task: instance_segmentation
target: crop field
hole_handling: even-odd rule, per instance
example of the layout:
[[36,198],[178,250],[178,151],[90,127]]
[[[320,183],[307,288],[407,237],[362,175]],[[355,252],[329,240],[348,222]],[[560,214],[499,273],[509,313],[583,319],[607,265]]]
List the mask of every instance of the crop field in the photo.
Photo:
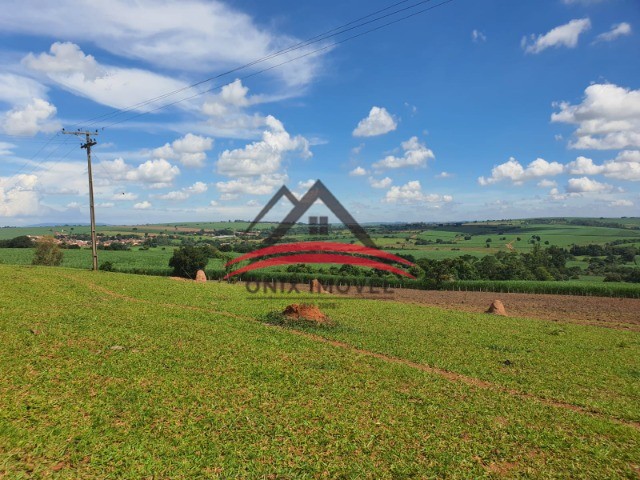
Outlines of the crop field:
[[[139,271],[141,273],[147,272],[152,274],[169,275],[172,269],[168,265],[174,250],[171,246],[163,250],[159,248],[146,250],[135,248],[129,251],[119,251],[99,250],[98,255],[100,265],[108,261],[113,264],[114,270],[127,273]],[[0,264],[30,265],[34,255],[34,249],[30,248],[21,249],[17,248],[0,248]],[[92,264],[92,253],[90,249],[80,249],[76,250],[64,250],[62,267],[90,269]],[[222,269],[224,261],[216,259],[210,259],[207,269]]]
[[[316,478],[320,477],[373,478],[637,478],[640,471],[640,332],[563,322],[503,317],[388,301],[301,294],[251,294],[242,286],[216,282],[202,283],[63,268],[0,265],[0,343],[0,478],[203,478]],[[276,327],[266,322],[270,314],[301,301],[316,303],[337,325]]]

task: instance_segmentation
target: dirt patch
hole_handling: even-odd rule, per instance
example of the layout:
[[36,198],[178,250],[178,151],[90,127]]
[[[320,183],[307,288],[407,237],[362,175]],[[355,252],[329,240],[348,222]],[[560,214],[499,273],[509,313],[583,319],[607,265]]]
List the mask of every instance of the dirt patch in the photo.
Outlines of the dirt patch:
[[[575,323],[627,330],[640,331],[640,299],[540,294],[500,293],[501,298],[508,309],[510,317],[530,318],[534,319]],[[489,304],[495,300],[496,293],[488,292],[442,291],[403,289],[395,289],[384,295],[366,292],[358,293],[354,288],[348,293],[343,295],[358,298],[367,298],[434,306],[446,309],[478,313],[484,312]]]

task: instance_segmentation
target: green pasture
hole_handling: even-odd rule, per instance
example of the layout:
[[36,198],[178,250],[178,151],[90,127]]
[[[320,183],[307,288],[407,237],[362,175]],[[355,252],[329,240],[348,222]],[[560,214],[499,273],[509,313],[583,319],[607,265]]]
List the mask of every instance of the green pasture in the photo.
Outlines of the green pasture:
[[212,282],[203,285],[169,279],[67,269],[0,265],[0,342],[0,476],[8,478],[492,478],[635,478],[640,460],[640,333],[538,320],[496,317],[373,300],[340,300],[326,295],[315,301],[338,323],[335,328],[310,327],[282,328],[265,324],[265,315],[302,300],[301,295],[274,298],[249,294],[243,286]]

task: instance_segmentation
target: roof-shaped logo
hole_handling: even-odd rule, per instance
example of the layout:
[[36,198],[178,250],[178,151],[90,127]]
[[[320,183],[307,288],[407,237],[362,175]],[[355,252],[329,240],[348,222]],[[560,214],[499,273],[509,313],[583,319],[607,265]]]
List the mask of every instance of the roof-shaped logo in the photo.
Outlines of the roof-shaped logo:
[[[293,204],[293,208],[271,234],[263,241],[264,247],[229,261],[226,266],[238,265],[236,269],[227,274],[225,279],[250,271],[277,266],[301,263],[330,264],[345,264],[372,268],[389,272],[397,275],[414,278],[411,274],[390,264],[399,263],[406,267],[415,266],[412,262],[388,252],[378,249],[372,239],[320,180],[319,180],[298,200],[286,186],[282,186],[270,200],[246,230],[248,234],[284,196]],[[354,235],[364,245],[319,241],[300,242],[276,245],[317,200],[321,200],[327,207]],[[251,262],[244,266],[238,266],[244,261]],[[328,217],[319,217],[326,222]],[[316,220],[318,217],[309,217]]]

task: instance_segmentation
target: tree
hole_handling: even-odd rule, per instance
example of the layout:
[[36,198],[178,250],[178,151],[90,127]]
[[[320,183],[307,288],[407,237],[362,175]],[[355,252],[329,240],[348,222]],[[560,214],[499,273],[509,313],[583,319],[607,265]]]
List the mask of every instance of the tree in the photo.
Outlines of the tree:
[[204,269],[208,263],[209,260],[207,251],[201,247],[189,246],[183,246],[175,251],[169,262],[169,266],[173,268],[173,275],[186,278],[195,278],[198,270]]
[[55,239],[50,236],[45,236],[38,240],[36,244],[35,254],[32,263],[34,265],[58,266],[61,264],[63,257],[63,253],[58,244],[56,244]]

